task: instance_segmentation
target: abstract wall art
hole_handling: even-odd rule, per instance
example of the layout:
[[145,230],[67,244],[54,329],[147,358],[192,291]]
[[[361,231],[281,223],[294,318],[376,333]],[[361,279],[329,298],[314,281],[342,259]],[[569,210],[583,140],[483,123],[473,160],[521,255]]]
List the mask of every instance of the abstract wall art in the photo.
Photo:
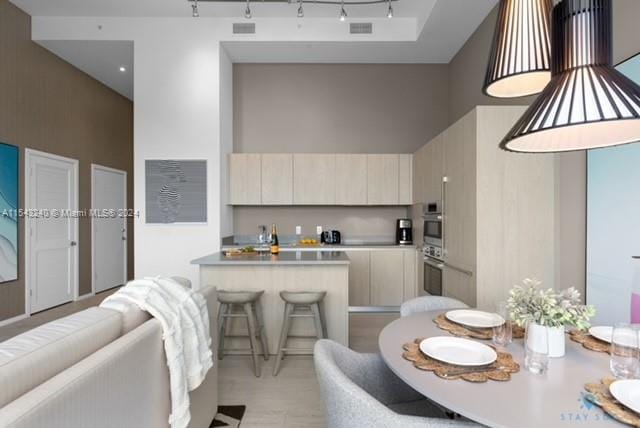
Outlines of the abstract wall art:
[[19,184],[19,150],[16,146],[0,143],[0,283],[14,281],[18,279],[18,218],[17,214],[18,206]]
[[146,190],[145,194],[146,204],[146,223],[207,223],[207,164],[205,160],[145,160],[145,168]]

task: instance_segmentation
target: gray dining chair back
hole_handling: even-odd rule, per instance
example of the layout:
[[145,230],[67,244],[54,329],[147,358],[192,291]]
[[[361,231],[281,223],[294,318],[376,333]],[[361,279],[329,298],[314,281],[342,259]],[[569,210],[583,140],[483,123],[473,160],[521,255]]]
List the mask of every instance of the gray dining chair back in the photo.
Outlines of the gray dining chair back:
[[317,342],[314,349],[314,363],[326,411],[326,426],[334,428],[370,427],[405,428],[478,427],[476,424],[448,419],[443,410],[411,388],[390,371],[378,354],[359,354],[335,342],[325,339]]
[[414,314],[424,312],[439,310],[467,308],[469,307],[461,301],[452,298],[441,296],[423,296],[404,302],[401,306],[401,316],[404,317]]

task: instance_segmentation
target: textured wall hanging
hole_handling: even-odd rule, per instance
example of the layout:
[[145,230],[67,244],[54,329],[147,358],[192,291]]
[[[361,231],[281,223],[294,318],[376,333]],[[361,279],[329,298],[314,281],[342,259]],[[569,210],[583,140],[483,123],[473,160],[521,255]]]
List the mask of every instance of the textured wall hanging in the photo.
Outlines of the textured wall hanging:
[[207,223],[207,166],[205,160],[147,160],[145,164],[146,190],[146,223]]

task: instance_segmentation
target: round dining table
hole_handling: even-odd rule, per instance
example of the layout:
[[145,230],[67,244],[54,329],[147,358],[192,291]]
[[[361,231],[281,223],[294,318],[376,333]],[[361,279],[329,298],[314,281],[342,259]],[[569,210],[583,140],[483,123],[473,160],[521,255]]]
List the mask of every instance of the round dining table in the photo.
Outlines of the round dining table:
[[[441,379],[431,372],[419,370],[409,361],[403,358],[403,344],[411,342],[418,338],[451,335],[437,327],[433,320],[444,311],[432,311],[413,315],[395,320],[384,328],[379,337],[379,346],[382,357],[390,369],[407,384],[430,400],[482,425],[499,428],[530,428],[623,426],[583,397],[584,384],[597,382],[604,377],[611,377],[608,354],[588,350],[566,337],[566,352],[564,357],[550,359],[547,372],[542,375],[530,373],[524,367],[524,356],[523,339],[515,340],[506,349],[521,366],[520,371],[513,374],[510,380],[502,382],[489,380],[483,383],[473,383],[461,379],[455,380]],[[478,341],[488,344],[492,341]]]

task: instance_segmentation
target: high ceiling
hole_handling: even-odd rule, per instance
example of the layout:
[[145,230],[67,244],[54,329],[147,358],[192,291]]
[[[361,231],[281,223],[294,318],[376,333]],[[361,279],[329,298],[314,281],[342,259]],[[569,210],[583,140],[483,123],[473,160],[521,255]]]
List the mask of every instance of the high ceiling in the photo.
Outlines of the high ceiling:
[[[258,21],[262,18],[295,20],[319,28],[315,39],[306,41],[276,41],[258,37],[250,41],[225,41],[224,45],[233,62],[340,63],[448,63],[496,4],[498,0],[393,0],[394,19],[404,19],[418,30],[415,41],[354,41],[348,38],[342,40],[329,30],[323,32],[327,18],[337,18],[341,7],[335,5],[304,4],[304,18],[297,18],[297,5],[295,0],[290,4],[251,0],[252,20],[244,18],[245,3],[229,1],[215,2],[199,1],[200,18],[191,18],[191,3],[186,0],[10,0],[33,17],[131,17],[135,18],[174,17],[188,19],[235,18],[240,22]],[[35,40],[46,48],[126,97],[133,99],[133,63],[134,47],[131,41]],[[348,22],[381,19],[386,22],[387,4],[377,4],[362,6],[346,6]]]
[[[187,0],[12,0],[12,2],[33,16],[72,16],[81,17],[90,16],[113,17],[191,17],[191,6]],[[200,17],[244,17],[245,5],[244,1],[239,2],[226,0],[212,2],[205,0],[199,0],[199,7]],[[268,17],[296,17],[298,8],[296,0],[290,3],[263,2],[259,0],[250,1],[252,14],[255,18]],[[398,17],[415,17],[427,14],[432,6],[433,0],[393,0],[394,15]],[[387,12],[387,5],[383,3],[373,5],[345,6],[349,17],[359,18],[366,17],[385,17]],[[313,18],[338,16],[340,12],[340,5],[328,5],[304,4],[305,17]],[[465,0],[470,3],[481,2],[485,0]],[[356,0],[346,0],[347,3]]]

